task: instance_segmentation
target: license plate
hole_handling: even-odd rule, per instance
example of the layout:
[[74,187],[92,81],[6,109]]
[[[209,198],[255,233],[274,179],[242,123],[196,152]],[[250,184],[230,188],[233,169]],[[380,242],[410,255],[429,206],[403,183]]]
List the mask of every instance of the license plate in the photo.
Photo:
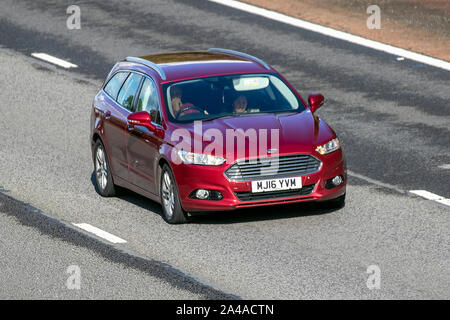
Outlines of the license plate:
[[273,191],[287,190],[296,189],[302,189],[302,184],[301,177],[294,177],[290,178],[284,178],[264,180],[254,181],[251,182],[251,187],[252,193],[266,192]]

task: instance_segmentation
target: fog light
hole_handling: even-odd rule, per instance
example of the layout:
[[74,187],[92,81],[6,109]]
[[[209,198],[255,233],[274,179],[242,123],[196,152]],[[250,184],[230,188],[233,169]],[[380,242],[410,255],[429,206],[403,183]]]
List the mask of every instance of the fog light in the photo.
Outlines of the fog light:
[[210,191],[203,189],[199,189],[198,191],[197,189],[195,196],[199,199],[204,200],[208,199],[210,195]]
[[338,185],[342,184],[343,180],[341,176],[339,175],[337,176],[332,179],[332,183],[336,186],[340,186]]
[[215,201],[222,200],[223,196],[220,191],[214,190],[199,189],[192,191],[192,192],[189,197],[189,198],[193,199],[204,200],[210,200]]
[[343,176],[341,175],[337,175],[339,176],[336,176],[327,180],[325,186],[326,189],[332,189],[342,184],[343,182]]

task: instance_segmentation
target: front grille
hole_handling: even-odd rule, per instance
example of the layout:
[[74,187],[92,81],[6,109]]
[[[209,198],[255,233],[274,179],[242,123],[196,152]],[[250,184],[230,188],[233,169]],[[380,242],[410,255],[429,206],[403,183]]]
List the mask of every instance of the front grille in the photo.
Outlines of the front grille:
[[310,185],[304,186],[300,189],[296,190],[291,190],[277,191],[257,193],[245,192],[235,192],[235,196],[236,195],[240,201],[251,201],[264,200],[284,198],[291,197],[295,197],[308,195],[312,193],[315,185]]
[[238,181],[253,180],[287,176],[297,176],[309,174],[316,172],[319,170],[321,163],[319,160],[311,155],[305,154],[299,155],[291,155],[276,157],[267,157],[254,160],[249,160],[237,162],[227,169],[225,173],[228,179]]

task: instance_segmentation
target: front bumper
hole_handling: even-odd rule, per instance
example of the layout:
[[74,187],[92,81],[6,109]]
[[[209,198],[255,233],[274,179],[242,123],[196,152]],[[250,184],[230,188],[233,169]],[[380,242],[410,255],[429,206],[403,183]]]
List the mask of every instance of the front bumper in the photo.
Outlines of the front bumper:
[[[193,212],[198,211],[219,211],[232,210],[241,208],[272,205],[308,201],[323,201],[333,199],[345,194],[347,177],[345,160],[342,153],[342,148],[330,154],[322,156],[315,155],[322,163],[320,170],[312,174],[302,175],[302,182],[303,188],[295,194],[288,192],[282,192],[270,194],[260,194],[256,195],[251,193],[251,181],[231,181],[223,174],[230,164],[226,164],[216,167],[210,166],[188,165],[183,164],[172,166],[179,192],[182,206],[184,210]],[[200,200],[190,197],[193,191],[199,189],[218,190],[223,196],[222,200]],[[344,179],[343,183],[335,188],[329,189],[325,188],[326,181],[338,175],[342,175]]]

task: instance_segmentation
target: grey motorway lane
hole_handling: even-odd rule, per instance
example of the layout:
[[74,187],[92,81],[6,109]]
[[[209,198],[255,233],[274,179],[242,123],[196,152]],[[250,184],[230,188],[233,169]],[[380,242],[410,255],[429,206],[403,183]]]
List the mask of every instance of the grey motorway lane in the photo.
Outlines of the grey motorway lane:
[[79,234],[55,220],[43,215],[35,209],[0,194],[0,299],[156,299],[160,300],[203,299],[213,299],[234,298],[176,274],[169,268],[147,261],[140,261],[122,251]]
[[[350,181],[347,206],[342,210],[328,211],[316,206],[300,206],[251,210],[197,218],[191,225],[167,226],[159,216],[159,206],[130,192],[114,199],[102,199],[95,192],[91,182],[92,165],[89,157],[88,128],[89,107],[96,90],[114,62],[126,56],[173,50],[186,50],[225,47],[249,52],[265,59],[286,75],[304,95],[311,91],[322,91],[328,99],[319,114],[335,128],[343,139],[350,170],[407,189],[426,189],[441,195],[450,196],[449,173],[437,167],[449,162],[449,73],[407,61],[398,63],[394,57],[301,30],[204,1],[113,1],[79,2],[82,12],[82,30],[72,31],[66,29],[66,2],[5,0],[0,5],[0,45],[21,53],[44,52],[72,61],[81,67],[69,73],[94,79],[95,83],[75,81],[71,76],[59,75],[10,51],[2,51],[0,63],[1,77],[0,186],[11,194],[69,222],[87,222],[127,239],[129,248],[145,256],[168,263],[228,292],[251,298],[449,298],[449,226],[448,209],[423,200],[404,196],[354,179]],[[366,288],[367,265],[378,264],[382,271],[382,289],[371,291]]]
[[[184,225],[167,225],[160,216],[160,205],[128,191],[116,198],[102,198],[95,191],[91,178],[93,167],[89,151],[89,105],[100,83],[75,79],[71,72],[61,72],[14,51],[1,49],[0,54],[0,96],[2,115],[0,119],[0,187],[7,195],[23,200],[68,223],[88,223],[129,241],[124,246],[141,257],[165,263],[225,292],[241,297],[254,299],[351,298],[377,299],[382,298],[450,298],[450,245],[448,209],[435,203],[408,196],[354,179],[350,180],[347,205],[342,209],[333,211],[320,206],[304,205],[248,210],[195,217],[192,223]],[[2,262],[9,267],[28,261],[30,265],[45,266],[39,257],[40,252],[52,249],[56,260],[67,264],[69,260],[55,243],[47,244],[47,238],[26,238],[22,239],[1,240],[9,245],[7,256]],[[369,290],[366,285],[369,265],[378,265],[381,270],[381,290]],[[38,244],[43,250],[37,252],[38,258],[27,260],[20,258],[20,252],[28,241]],[[94,252],[86,263],[92,268],[98,263],[103,271],[108,265],[95,256],[96,249],[87,244]],[[21,297],[33,296],[31,292],[21,291]],[[193,297],[188,290],[186,298]],[[31,222],[27,227],[36,228]],[[124,270],[127,275],[135,272]],[[112,277],[122,276],[113,272]],[[57,268],[49,262],[49,268]]]
[[[28,54],[32,52],[45,52],[80,65],[75,71],[102,81],[114,62],[127,56],[177,50],[191,50],[222,47],[248,52],[262,58],[282,72],[304,96],[313,91],[321,91],[328,102],[318,113],[337,131],[343,142],[349,166],[352,171],[406,190],[424,189],[450,199],[450,170],[439,167],[450,163],[450,72],[406,60],[400,62],[393,56],[290,26],[203,0],[153,0],[113,1],[3,0],[0,5],[0,45]],[[67,30],[66,25],[68,4],[78,4],[81,9],[81,30]]]

